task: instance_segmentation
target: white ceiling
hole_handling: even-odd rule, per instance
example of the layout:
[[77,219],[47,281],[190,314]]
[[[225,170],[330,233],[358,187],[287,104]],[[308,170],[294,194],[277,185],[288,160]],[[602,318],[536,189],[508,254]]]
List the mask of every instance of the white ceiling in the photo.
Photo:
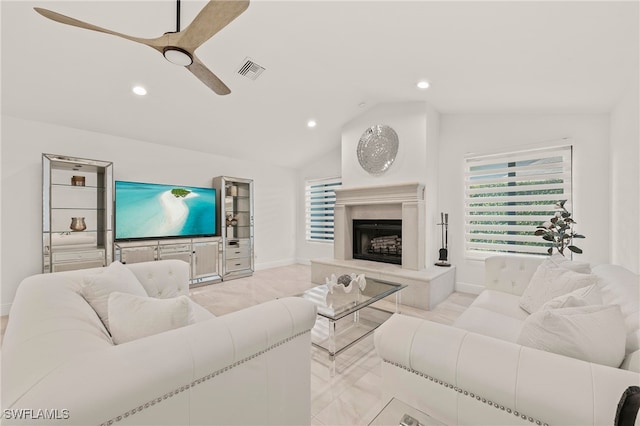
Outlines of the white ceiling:
[[[229,96],[217,96],[186,70],[169,63],[155,50],[126,40],[49,21],[31,9],[36,5],[112,30],[140,37],[154,37],[175,29],[175,2],[171,1],[36,1],[2,1],[2,114],[233,157],[253,159],[287,167],[298,167],[340,145],[341,126],[367,109],[384,102],[427,101],[444,113],[608,112],[614,106],[633,78],[638,78],[639,1],[614,2],[504,1],[252,1],[248,10],[197,50],[198,57],[233,90]],[[255,82],[235,73],[247,56],[267,69]],[[195,17],[205,1],[182,0],[182,29]],[[149,94],[142,98],[130,93],[134,84],[146,85]],[[433,86],[424,92],[415,88],[418,79],[428,79]],[[311,117],[319,122],[317,128],[307,129],[306,123]]]

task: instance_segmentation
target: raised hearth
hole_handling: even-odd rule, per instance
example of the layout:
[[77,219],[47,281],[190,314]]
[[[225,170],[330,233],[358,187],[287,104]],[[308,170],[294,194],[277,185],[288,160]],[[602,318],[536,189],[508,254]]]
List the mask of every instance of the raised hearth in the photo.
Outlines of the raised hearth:
[[326,278],[334,274],[338,276],[342,274],[364,274],[368,277],[389,282],[409,285],[401,292],[401,304],[425,310],[430,310],[447,298],[453,292],[455,285],[455,267],[443,268],[434,266],[418,271],[414,271],[401,268],[400,265],[360,260],[312,259],[311,264],[311,281],[316,284],[324,284]]

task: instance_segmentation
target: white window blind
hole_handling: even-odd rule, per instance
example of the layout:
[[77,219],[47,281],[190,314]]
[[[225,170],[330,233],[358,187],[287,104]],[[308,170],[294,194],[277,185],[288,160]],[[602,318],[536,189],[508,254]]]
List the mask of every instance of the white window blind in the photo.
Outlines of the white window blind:
[[565,207],[571,212],[572,170],[572,146],[564,146],[486,155],[468,155],[465,160],[466,164],[465,183],[465,244],[466,254],[471,257],[498,252],[537,254],[546,254],[550,244],[534,234],[537,226],[550,219],[555,214],[555,204],[562,200],[567,200]]
[[334,235],[334,223],[335,189],[341,186],[341,178],[337,177],[333,178],[309,180],[305,181],[306,239],[312,241],[333,241]]

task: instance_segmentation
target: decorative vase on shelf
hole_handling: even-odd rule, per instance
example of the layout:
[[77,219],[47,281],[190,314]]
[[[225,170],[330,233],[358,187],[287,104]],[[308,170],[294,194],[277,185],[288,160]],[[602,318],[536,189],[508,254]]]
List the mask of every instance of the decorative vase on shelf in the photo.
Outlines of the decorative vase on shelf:
[[71,181],[72,186],[85,186],[85,177],[83,176],[72,176]]
[[72,231],[83,231],[87,228],[84,217],[72,217],[71,219],[71,223],[70,228]]

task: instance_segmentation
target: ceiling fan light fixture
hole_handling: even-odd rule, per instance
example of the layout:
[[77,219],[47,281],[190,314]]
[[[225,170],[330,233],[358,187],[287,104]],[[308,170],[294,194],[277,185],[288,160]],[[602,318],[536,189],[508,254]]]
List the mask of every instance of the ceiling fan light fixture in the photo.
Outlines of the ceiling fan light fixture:
[[170,62],[176,65],[184,66],[188,66],[193,63],[193,59],[190,53],[183,49],[178,47],[170,46],[164,47],[163,53],[164,57]]

